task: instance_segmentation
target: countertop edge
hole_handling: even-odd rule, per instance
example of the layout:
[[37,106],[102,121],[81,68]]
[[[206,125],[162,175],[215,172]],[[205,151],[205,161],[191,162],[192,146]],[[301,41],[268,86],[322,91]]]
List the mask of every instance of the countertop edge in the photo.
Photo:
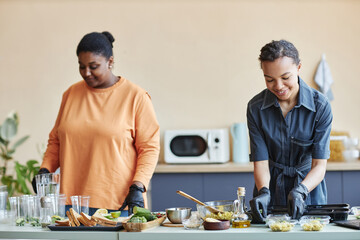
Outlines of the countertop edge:
[[[229,173],[234,172],[253,172],[253,163],[242,163],[244,164],[229,162],[228,163],[216,164],[172,164],[160,163],[156,166],[155,173]],[[356,171],[360,170],[360,161],[353,162],[327,162],[327,171]]]

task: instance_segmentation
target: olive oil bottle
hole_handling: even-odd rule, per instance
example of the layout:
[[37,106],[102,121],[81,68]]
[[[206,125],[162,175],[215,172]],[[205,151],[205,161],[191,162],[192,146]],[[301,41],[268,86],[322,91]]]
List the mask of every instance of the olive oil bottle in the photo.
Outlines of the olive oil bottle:
[[238,199],[234,201],[233,208],[234,206],[234,215],[232,221],[232,227],[235,228],[245,228],[250,227],[250,225],[252,218],[250,214],[246,211],[245,204],[245,187],[239,187],[237,191],[237,193]]

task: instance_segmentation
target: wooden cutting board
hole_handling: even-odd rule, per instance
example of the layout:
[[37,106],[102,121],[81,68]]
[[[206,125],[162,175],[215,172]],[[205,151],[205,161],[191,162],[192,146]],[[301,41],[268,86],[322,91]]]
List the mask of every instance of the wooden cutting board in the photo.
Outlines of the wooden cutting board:
[[140,232],[149,229],[154,228],[159,226],[165,221],[166,217],[166,215],[163,216],[152,221],[151,221],[144,223],[132,223],[127,220],[123,222],[122,223],[122,224],[126,230],[126,231],[131,232]]
[[167,227],[184,227],[184,225],[182,224],[176,224],[169,222],[164,222],[162,225],[162,226]]

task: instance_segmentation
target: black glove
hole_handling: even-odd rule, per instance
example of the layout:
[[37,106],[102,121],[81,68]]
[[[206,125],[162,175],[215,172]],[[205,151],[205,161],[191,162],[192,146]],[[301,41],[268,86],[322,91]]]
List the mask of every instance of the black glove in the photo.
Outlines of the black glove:
[[307,187],[301,183],[300,184],[292,189],[288,195],[288,211],[290,215],[294,219],[298,219],[302,216],[305,211],[306,206],[305,201],[309,193]]
[[133,212],[133,207],[135,206],[144,207],[144,201],[142,193],[145,192],[145,189],[134,184],[130,186],[129,192],[124,202],[119,210],[122,211],[127,205],[128,207],[128,215],[130,216]]
[[[32,186],[35,193],[37,194],[36,180],[35,175],[32,180]],[[42,174],[49,173],[51,172],[49,170],[45,168],[41,168],[38,173],[38,174]]]
[[[267,187],[262,187],[258,193],[258,196],[254,197],[251,201],[250,199],[250,205],[253,216],[255,221],[259,223],[265,222],[265,219],[267,215],[267,210],[270,203],[271,196],[270,191]],[[262,213],[260,213],[260,208],[262,211]]]

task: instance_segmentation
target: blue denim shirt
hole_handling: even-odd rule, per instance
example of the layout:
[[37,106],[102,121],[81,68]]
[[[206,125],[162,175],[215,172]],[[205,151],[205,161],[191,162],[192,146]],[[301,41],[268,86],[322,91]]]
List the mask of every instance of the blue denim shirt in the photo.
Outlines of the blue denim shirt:
[[[250,150],[251,148],[250,160],[254,161],[269,160],[270,172],[271,177],[269,186],[271,193],[271,201],[270,205],[286,205],[287,196],[291,189],[303,180],[311,168],[312,159],[328,159],[330,155],[329,147],[332,118],[331,106],[326,97],[316,90],[311,88],[299,77],[299,90],[298,101],[295,107],[289,111],[284,119],[277,97],[267,89],[264,90],[249,101],[247,111],[247,117],[250,140]],[[306,200],[306,204],[327,204],[327,193],[325,181],[324,179],[309,195]],[[255,186],[254,191],[254,197],[258,194]]]

